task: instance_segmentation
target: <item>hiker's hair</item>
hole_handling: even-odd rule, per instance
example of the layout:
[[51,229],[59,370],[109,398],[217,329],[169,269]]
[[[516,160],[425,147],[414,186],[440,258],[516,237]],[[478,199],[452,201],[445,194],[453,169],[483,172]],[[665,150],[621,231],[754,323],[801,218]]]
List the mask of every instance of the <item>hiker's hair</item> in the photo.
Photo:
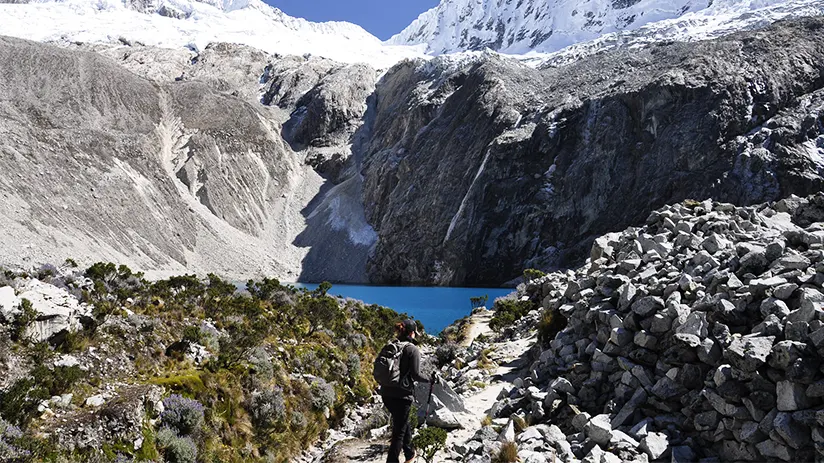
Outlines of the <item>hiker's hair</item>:
[[404,325],[405,324],[401,322],[396,324],[395,325],[395,331],[397,336],[402,336],[400,335],[408,334]]

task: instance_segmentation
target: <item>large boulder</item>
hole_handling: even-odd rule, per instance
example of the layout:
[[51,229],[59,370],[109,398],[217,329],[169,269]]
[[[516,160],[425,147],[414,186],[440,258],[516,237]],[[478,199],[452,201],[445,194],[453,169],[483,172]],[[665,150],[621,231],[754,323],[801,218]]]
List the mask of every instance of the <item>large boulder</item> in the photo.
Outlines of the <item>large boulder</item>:
[[[19,298],[28,300],[37,314],[35,321],[25,332],[25,336],[37,342],[45,341],[62,332],[73,332],[82,329],[82,320],[92,315],[91,307],[85,304],[80,303],[77,298],[64,289],[33,279],[25,281],[19,288]],[[13,314],[19,313],[19,308]]]

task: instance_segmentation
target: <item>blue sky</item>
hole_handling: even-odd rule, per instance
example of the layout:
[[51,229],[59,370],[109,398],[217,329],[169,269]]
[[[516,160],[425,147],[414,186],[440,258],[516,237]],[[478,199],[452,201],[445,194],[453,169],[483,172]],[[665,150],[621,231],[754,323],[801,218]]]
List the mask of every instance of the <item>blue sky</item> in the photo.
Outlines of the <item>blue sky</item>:
[[302,17],[312,21],[328,21],[332,20],[352,22],[358,24],[379,38],[384,40],[401,31],[421,13],[437,5],[440,0],[263,0],[271,5],[275,6],[291,16]]

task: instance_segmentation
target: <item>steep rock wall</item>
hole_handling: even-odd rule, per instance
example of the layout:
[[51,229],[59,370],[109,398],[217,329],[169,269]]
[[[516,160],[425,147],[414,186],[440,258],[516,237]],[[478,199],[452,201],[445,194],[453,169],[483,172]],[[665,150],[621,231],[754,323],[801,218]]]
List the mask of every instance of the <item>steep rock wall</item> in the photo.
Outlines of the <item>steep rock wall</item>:
[[[498,284],[518,276],[524,267],[549,268],[568,265],[581,258],[594,236],[642,221],[652,209],[679,200],[712,198],[744,204],[774,199],[791,193],[808,194],[822,187],[820,164],[821,106],[806,96],[824,87],[824,21],[808,19],[706,42],[661,44],[637,50],[603,53],[568,66],[538,71],[492,55],[465,66],[437,59],[429,63],[406,62],[393,68],[378,85],[370,142],[364,154],[364,200],[368,218],[380,238],[368,265],[372,280],[379,283]],[[747,139],[751,131],[774,124],[786,127],[767,140]]]

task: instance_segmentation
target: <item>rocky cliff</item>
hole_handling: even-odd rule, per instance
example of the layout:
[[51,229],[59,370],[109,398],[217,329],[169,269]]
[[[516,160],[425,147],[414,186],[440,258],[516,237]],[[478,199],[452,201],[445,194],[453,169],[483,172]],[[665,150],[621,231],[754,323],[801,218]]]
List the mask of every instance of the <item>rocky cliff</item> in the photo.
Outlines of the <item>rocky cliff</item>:
[[283,273],[298,266],[301,255],[290,256],[272,251],[272,235],[290,233],[281,231],[292,221],[303,223],[298,207],[291,217],[280,213],[299,192],[307,174],[278,134],[279,125],[263,116],[262,110],[198,80],[159,84],[139,77],[96,53],[72,51],[4,37],[0,41],[0,55],[4,64],[0,86],[3,90],[0,153],[3,224],[2,262],[9,264],[63,260],[69,256],[84,262],[108,257],[146,269],[218,271],[243,275],[249,267]]
[[16,63],[3,69],[3,156],[4,232],[2,263],[111,259],[147,269],[213,271],[229,275],[274,274],[284,279],[443,285],[497,285],[518,277],[524,268],[556,268],[580,262],[595,236],[641,222],[653,208],[685,199],[713,199],[747,204],[816,191],[822,187],[823,19],[814,18],[783,22],[762,30],[696,43],[660,43],[637,49],[613,49],[561,66],[530,67],[492,53],[404,61],[383,74],[366,65],[337,63],[323,58],[270,55],[242,45],[214,44],[201,51],[161,49],[139,45],[72,45],[73,51],[12,39],[0,41],[5,62]]
[[369,142],[363,153],[364,197],[368,219],[380,236],[368,267],[372,281],[445,284],[496,284],[518,276],[523,268],[565,266],[582,257],[592,237],[639,222],[654,208],[688,198],[712,198],[744,204],[773,199],[792,193],[806,194],[821,188],[822,109],[819,91],[824,87],[822,19],[808,19],[706,42],[658,44],[639,50],[618,50],[593,56],[567,66],[537,70],[491,54],[463,64],[452,58],[399,64],[377,85]]

